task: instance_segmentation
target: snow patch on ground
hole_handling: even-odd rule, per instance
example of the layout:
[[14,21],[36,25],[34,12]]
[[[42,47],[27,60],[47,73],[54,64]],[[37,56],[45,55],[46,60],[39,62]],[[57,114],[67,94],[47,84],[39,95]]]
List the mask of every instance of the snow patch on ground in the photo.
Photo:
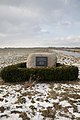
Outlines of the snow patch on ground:
[[68,101],[64,100],[65,101],[62,101],[58,104],[62,106],[62,107],[66,107],[71,106],[70,102],[69,104]]

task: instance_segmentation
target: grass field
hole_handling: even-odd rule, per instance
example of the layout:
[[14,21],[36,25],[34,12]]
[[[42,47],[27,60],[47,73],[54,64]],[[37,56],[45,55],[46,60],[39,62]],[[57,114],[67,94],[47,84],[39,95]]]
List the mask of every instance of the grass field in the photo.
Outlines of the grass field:
[[[6,83],[1,79],[0,80],[0,120],[80,120],[80,72],[79,74],[79,78],[78,80],[70,81],[64,82],[66,81],[58,82],[52,82],[42,83],[33,81],[29,82],[21,83],[14,84]],[[28,53],[37,52],[52,52],[55,50],[49,49],[8,49],[6,50],[4,49],[0,50],[0,68],[2,68],[10,64],[13,64],[25,61],[27,61],[27,56],[30,54]],[[71,65],[76,65],[80,70],[80,58],[76,58],[72,56],[65,55],[61,53],[56,51],[57,58],[57,62],[63,63]]]

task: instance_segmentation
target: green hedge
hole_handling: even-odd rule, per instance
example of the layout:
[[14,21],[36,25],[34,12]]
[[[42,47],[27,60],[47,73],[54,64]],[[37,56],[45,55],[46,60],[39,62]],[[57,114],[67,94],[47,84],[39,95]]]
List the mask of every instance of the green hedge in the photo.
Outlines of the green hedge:
[[70,66],[62,65],[58,63],[57,63],[56,67],[50,68],[26,68],[26,63],[22,63],[18,64],[9,66],[6,67],[1,70],[1,75],[2,79],[8,82],[17,82],[28,81],[31,77],[34,81],[35,80],[39,79],[37,80],[50,81],[50,80],[55,81],[70,80],[76,80],[78,76],[78,68],[74,66]]

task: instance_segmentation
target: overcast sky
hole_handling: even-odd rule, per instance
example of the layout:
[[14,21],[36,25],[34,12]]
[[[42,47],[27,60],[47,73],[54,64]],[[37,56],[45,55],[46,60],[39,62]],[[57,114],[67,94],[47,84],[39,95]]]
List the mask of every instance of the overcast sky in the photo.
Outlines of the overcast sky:
[[54,47],[58,46],[62,46],[67,47],[65,46],[72,47],[80,47],[80,0],[0,0],[0,47],[35,47],[35,46],[39,47],[46,46],[50,47],[54,46]]

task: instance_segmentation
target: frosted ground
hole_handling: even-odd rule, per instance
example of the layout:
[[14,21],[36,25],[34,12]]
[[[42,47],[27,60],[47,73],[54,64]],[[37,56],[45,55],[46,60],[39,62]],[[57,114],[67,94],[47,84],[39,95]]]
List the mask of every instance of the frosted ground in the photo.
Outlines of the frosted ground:
[[[0,86],[0,120],[80,120],[80,82],[79,80],[71,82],[64,82],[58,83],[60,82],[54,83],[55,82],[43,83],[37,83],[33,82],[29,83],[26,82],[21,84],[14,84],[4,83],[1,79]],[[18,50],[16,51],[5,51],[3,55],[2,52],[4,51],[0,52],[0,68],[1,68],[10,64],[26,61],[28,54],[32,51],[25,52],[25,50],[21,51],[23,50],[19,51]],[[57,52],[56,55],[57,53],[58,62],[67,64],[76,65],[80,70],[80,58],[76,58],[72,56],[65,55],[61,53]],[[80,72],[78,77],[80,78]]]

